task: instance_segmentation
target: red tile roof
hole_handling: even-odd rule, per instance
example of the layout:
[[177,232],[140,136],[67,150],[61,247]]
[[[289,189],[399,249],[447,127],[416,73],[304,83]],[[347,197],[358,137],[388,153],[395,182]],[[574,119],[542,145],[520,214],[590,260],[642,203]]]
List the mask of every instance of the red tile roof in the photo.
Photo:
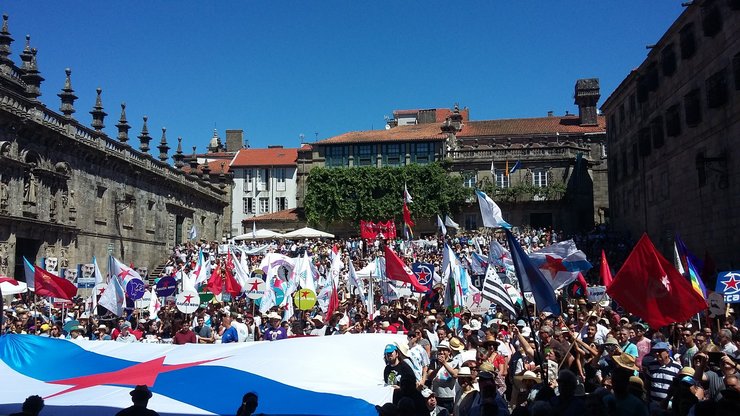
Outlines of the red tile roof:
[[[219,175],[221,172],[221,164],[224,163],[223,169],[225,174],[228,174],[230,170],[229,159],[218,159],[207,162],[210,169],[210,175]],[[191,173],[191,169],[187,161],[182,168],[183,172],[187,173]],[[203,164],[199,164],[197,170],[198,172],[202,172]]]
[[606,131],[606,120],[604,116],[598,116],[598,126],[579,126],[579,116],[565,116],[561,117],[548,117],[492,120],[480,121],[469,121],[464,123],[462,131],[457,134],[457,137],[496,136],[504,135],[509,136],[539,134],[572,133],[602,133]]
[[300,208],[295,208],[262,215],[254,217],[243,219],[242,223],[246,224],[246,223],[266,221],[296,221],[303,220],[303,210]]
[[298,149],[294,148],[268,148],[264,149],[243,149],[239,150],[231,163],[231,167],[270,166],[296,166],[297,154]]
[[375,130],[344,133],[315,143],[319,145],[361,143],[391,142],[408,141],[445,140],[448,136],[441,131],[441,125],[437,123],[400,126],[385,130]]

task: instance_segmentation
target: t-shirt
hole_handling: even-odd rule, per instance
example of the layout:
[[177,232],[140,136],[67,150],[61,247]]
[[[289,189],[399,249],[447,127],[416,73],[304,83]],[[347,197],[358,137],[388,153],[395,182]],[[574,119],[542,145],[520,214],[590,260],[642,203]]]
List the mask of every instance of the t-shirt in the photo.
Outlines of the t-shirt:
[[222,343],[227,343],[238,342],[238,334],[236,329],[233,325],[223,331],[222,338]]
[[625,345],[620,345],[621,350],[635,358],[639,355],[639,351],[637,346],[633,343],[628,341]]
[[650,399],[654,401],[661,401],[666,398],[672,382],[681,369],[681,365],[672,360],[668,364],[663,365],[657,360],[647,364],[647,387],[650,393]]
[[646,337],[642,337],[642,339],[636,342],[637,347],[638,351],[638,354],[636,358],[636,365],[641,368],[642,367],[643,359],[650,354],[651,347],[652,341]]
[[281,340],[287,338],[287,332],[286,328],[280,326],[276,328],[271,327],[265,331],[264,336],[263,334],[263,339],[267,341],[272,341]]
[[180,345],[188,343],[196,343],[196,337],[195,332],[189,330],[184,333],[181,331],[177,331],[173,338],[173,344]]
[[409,359],[408,363],[415,375],[417,381],[421,381],[423,374],[423,367],[428,367],[430,363],[430,359],[425,349],[420,345],[416,345],[409,350]]
[[211,338],[213,333],[213,332],[211,327],[207,325],[203,325],[202,327],[196,327],[195,329],[195,333],[201,338]]
[[404,377],[415,378],[415,376],[411,368],[405,362],[401,361],[396,365],[387,364],[384,369],[384,380],[387,385],[400,385],[400,382]]
[[237,332],[238,342],[246,342],[248,335],[248,329],[246,324],[236,321],[232,321],[232,327],[234,327],[235,328]]

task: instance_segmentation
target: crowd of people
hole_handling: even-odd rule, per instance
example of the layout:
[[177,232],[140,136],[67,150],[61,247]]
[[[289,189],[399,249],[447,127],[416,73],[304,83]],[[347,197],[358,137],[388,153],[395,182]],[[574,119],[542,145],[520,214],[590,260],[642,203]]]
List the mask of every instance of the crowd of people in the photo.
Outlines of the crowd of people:
[[[287,314],[285,305],[260,312],[253,301],[241,295],[203,302],[197,312],[189,316],[178,311],[173,302],[166,302],[155,316],[145,309],[136,309],[121,318],[101,310],[93,311],[83,298],[64,311],[21,295],[6,308],[2,332],[25,333],[58,338],[120,342],[217,343],[275,341],[298,336],[328,336],[359,333],[402,333],[408,338],[385,347],[384,381],[395,388],[393,402],[377,407],[380,415],[494,415],[515,414],[572,415],[587,411],[594,415],[653,414],[697,415],[740,414],[740,352],[740,336],[734,311],[711,320],[704,316],[660,328],[649,328],[644,321],[607,302],[589,302],[586,297],[570,298],[564,293],[558,293],[564,312],[556,317],[521,306],[516,317],[494,307],[482,314],[465,310],[458,316],[444,304],[444,284],[436,285],[431,292],[388,299],[375,287],[371,308],[347,282],[345,266],[338,290],[339,306],[329,315],[320,306]],[[319,239],[242,243],[240,252],[251,267],[258,266],[267,253],[276,252],[293,258],[309,254],[318,276],[328,276],[336,252],[359,271],[383,253],[383,244],[389,244],[407,263],[424,262],[440,267],[444,243],[449,244],[465,265],[475,251],[485,257],[492,238],[506,246],[503,234],[491,232],[428,237],[411,242],[401,240]],[[600,229],[570,237],[554,230],[519,229],[515,236],[528,253],[571,237],[595,266],[587,276],[589,283],[597,283],[601,249],[607,253],[611,265],[617,268],[630,252],[631,242]],[[219,242],[188,243],[176,247],[160,276],[193,272],[201,251],[214,264],[225,264],[228,253]]]

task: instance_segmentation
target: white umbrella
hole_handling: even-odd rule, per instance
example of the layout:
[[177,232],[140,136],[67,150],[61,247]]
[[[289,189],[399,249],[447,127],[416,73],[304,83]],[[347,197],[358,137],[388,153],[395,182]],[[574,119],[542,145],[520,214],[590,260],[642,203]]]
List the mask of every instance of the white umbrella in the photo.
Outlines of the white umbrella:
[[3,296],[12,295],[23,293],[27,292],[27,284],[24,282],[18,281],[18,285],[14,285],[8,282],[4,282],[0,283],[0,288]]
[[326,232],[320,231],[309,227],[305,227],[300,229],[289,232],[283,235],[283,237],[288,238],[334,238],[334,235]]
[[261,229],[253,232],[250,232],[237,236],[232,239],[237,240],[253,240],[278,238],[282,238],[283,234],[278,233],[271,230],[265,229]]

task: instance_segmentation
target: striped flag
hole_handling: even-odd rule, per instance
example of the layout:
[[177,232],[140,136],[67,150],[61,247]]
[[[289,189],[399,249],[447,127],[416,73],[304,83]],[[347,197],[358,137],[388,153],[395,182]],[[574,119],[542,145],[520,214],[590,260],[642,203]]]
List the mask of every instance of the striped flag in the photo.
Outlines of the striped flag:
[[512,316],[516,316],[517,312],[513,302],[497,275],[493,265],[489,265],[487,269],[482,291],[482,297],[508,311]]

